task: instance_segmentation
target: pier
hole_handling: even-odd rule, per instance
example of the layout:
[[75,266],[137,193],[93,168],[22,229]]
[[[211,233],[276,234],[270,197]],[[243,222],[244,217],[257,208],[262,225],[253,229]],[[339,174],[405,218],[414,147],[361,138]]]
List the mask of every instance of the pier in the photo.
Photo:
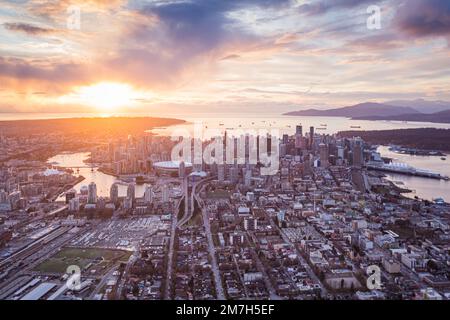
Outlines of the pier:
[[367,163],[366,167],[371,170],[375,170],[408,175],[433,179],[444,180],[449,180],[449,177],[441,175],[441,174],[425,170],[412,167],[406,164],[400,163],[389,163],[389,164],[372,161]]

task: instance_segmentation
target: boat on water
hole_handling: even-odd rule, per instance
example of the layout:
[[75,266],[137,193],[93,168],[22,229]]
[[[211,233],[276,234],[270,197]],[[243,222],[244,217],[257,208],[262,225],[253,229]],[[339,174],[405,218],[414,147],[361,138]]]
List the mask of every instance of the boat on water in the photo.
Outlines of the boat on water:
[[350,126],[350,128],[355,129],[359,129],[362,127],[360,126]]
[[219,123],[220,126],[224,126],[224,123]]
[[444,157],[441,157],[442,162],[443,161],[444,161],[448,160]]
[[320,126],[325,127],[327,127],[327,124],[320,124]]

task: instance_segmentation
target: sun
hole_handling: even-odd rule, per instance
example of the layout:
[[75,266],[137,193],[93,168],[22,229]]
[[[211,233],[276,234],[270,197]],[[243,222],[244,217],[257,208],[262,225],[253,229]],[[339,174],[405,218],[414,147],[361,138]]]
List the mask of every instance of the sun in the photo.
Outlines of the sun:
[[114,110],[118,108],[131,105],[136,95],[132,87],[126,84],[116,83],[110,83],[104,82],[88,86],[80,87],[77,94],[83,104],[90,105],[102,110]]
[[155,93],[148,90],[139,90],[129,84],[116,82],[99,82],[88,85],[73,87],[70,93],[57,97],[56,102],[61,105],[72,106],[83,106],[92,108],[91,112],[98,112],[103,114],[107,114],[123,112],[128,112],[131,110],[136,110],[154,103],[157,99],[157,95]]

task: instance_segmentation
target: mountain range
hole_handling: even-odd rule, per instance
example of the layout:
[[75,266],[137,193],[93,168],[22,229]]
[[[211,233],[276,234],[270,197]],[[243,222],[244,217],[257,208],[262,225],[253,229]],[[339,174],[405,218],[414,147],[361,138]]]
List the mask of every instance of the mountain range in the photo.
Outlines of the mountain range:
[[444,123],[450,123],[450,102],[436,101],[426,101],[421,99],[412,101],[393,101],[385,103],[378,103],[368,102],[346,107],[324,110],[311,109],[291,112],[283,114],[290,116],[311,116],[334,117],[345,117],[360,120],[382,120],[405,121]]
[[430,114],[418,113],[407,114],[388,116],[370,116],[356,117],[352,117],[352,119],[359,120],[379,120],[402,121],[420,122],[443,123],[450,123],[450,110],[448,110]]
[[406,107],[410,107],[422,113],[428,114],[435,113],[447,110],[450,110],[450,102],[444,101],[429,101],[422,99],[418,99],[416,100],[400,100],[390,101],[383,103],[385,104],[393,106]]

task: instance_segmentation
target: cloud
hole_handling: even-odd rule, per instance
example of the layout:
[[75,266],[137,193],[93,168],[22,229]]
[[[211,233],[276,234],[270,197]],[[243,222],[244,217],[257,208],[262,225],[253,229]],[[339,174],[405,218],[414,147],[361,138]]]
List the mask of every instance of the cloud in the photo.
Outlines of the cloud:
[[55,29],[50,29],[36,26],[26,23],[4,23],[3,25],[6,29],[11,31],[20,32],[30,35],[44,35],[53,34],[57,32]]
[[43,89],[51,91],[53,93],[62,92],[67,90],[67,86],[76,85],[89,82],[95,77],[96,72],[93,72],[94,68],[90,68],[89,66],[76,63],[66,62],[40,61],[30,61],[18,58],[6,58],[0,57],[0,80],[4,86],[12,87],[21,90],[29,87],[34,91]]
[[116,8],[122,4],[125,0],[57,0],[59,1],[51,0],[30,0],[32,1],[27,1],[25,5],[31,13],[41,16],[54,19],[65,13],[70,6],[78,6],[84,12],[99,12]]
[[164,33],[165,39],[171,42],[188,43],[192,50],[197,50],[201,51],[210,49],[216,47],[228,39],[235,37],[245,37],[244,31],[231,27],[236,21],[229,17],[228,13],[241,9],[247,9],[251,7],[278,8],[289,4],[290,0],[242,0],[238,1],[220,0],[195,0],[197,1],[168,2],[164,4],[152,5],[148,5],[140,10],[140,14],[152,16],[157,19],[158,23],[157,28]]
[[446,0],[409,0],[403,2],[401,6],[398,9],[395,19],[396,26],[401,30],[410,35],[418,37],[433,36],[450,35],[450,1]]
[[299,8],[301,13],[309,15],[319,15],[327,13],[334,9],[348,9],[360,6],[364,4],[375,4],[380,1],[374,0],[322,0],[320,1],[315,1],[301,5]]
[[117,74],[126,78],[125,80],[147,85],[163,86],[178,83],[195,81],[209,74],[215,63],[227,56],[237,57],[243,52],[264,51],[274,47],[278,48],[288,45],[293,37],[280,38],[276,36],[272,37],[260,36],[244,30],[240,21],[230,17],[229,13],[239,10],[244,10],[256,7],[263,8],[267,10],[286,7],[290,4],[290,0],[242,0],[238,1],[218,0],[196,0],[194,1],[158,2],[147,4],[135,10],[134,15],[119,41],[122,45],[118,50],[113,58],[106,62],[108,67],[117,69]]
[[[75,87],[105,81],[126,83],[138,90],[151,91],[159,101],[205,107],[210,103],[223,100],[223,105],[236,102],[259,105],[264,101],[276,102],[323,101],[330,99],[357,100],[395,92],[405,93],[434,90],[442,90],[444,98],[448,96],[445,85],[449,75],[428,66],[429,60],[442,69],[448,62],[445,55],[448,51],[445,41],[436,41],[431,36],[448,35],[448,1],[424,0],[165,0],[128,1],[124,0],[63,0],[59,1],[29,0],[16,0],[14,5],[8,2],[1,14],[4,34],[0,42],[2,49],[0,60],[0,83],[5,92],[27,93],[29,101],[28,108],[34,111],[34,104],[38,99],[46,109],[58,96],[74,92]],[[369,31],[366,27],[367,6],[378,3],[382,8],[382,29]],[[82,30],[66,30],[67,6],[80,5]],[[7,100],[3,94],[1,105],[22,105],[13,99]],[[18,37],[12,32],[21,32],[35,37]],[[154,99],[138,101],[143,104],[155,105]],[[240,91],[243,87],[254,89]],[[23,96],[18,94],[17,101]],[[307,4],[298,6],[298,2]]]
[[[216,67],[216,63],[225,57],[234,58],[246,53],[271,53],[275,50],[280,50],[298,38],[291,34],[281,34],[270,36],[256,35],[241,26],[246,23],[229,16],[232,11],[259,8],[266,10],[277,9],[289,6],[291,0],[242,0],[238,1],[218,0],[190,0],[192,1],[154,2],[130,8],[124,13],[114,16],[117,20],[117,32],[112,40],[116,45],[107,48],[102,55],[100,51],[90,59],[75,59],[71,61],[69,56],[38,63],[32,59],[14,59],[0,58],[0,78],[19,79],[26,84],[39,81],[48,83],[52,87],[62,88],[65,84],[69,91],[70,86],[84,84],[88,81],[123,81],[141,87],[155,89],[172,89],[189,84],[200,82],[209,77]],[[62,10],[64,6],[78,1],[64,0],[63,4],[54,2],[38,2],[40,13]],[[43,30],[27,27],[28,32],[45,32]],[[87,3],[103,6],[104,1],[91,1]],[[95,33],[88,33],[85,37],[92,37]],[[52,7],[48,10],[44,10],[44,5]]]
[[405,47],[408,43],[409,45],[412,43],[404,40],[400,37],[395,34],[383,33],[384,34],[379,34],[358,38],[353,40],[346,44],[350,50],[358,49],[359,50],[369,51],[373,50],[378,51],[380,50],[383,51]]
[[222,61],[229,60],[239,59],[240,57],[240,55],[234,54],[230,54],[226,56],[225,56],[222,58],[221,59]]

